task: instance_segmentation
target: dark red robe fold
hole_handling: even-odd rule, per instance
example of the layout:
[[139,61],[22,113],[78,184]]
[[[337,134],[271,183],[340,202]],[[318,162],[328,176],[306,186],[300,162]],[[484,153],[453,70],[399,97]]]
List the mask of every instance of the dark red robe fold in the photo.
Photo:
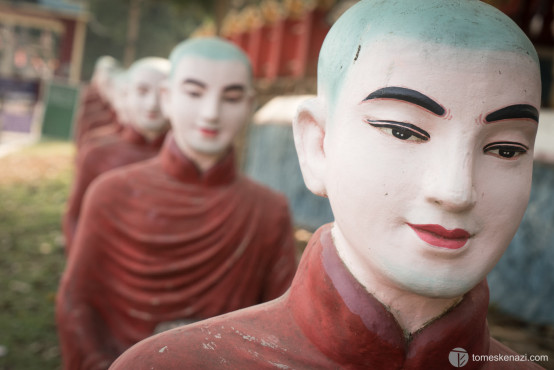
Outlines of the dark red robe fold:
[[466,294],[461,302],[445,314],[406,339],[401,328],[391,313],[356,281],[338,255],[331,236],[331,225],[325,225],[314,234],[304,254],[290,290],[283,296],[273,301],[168,331],[149,338],[132,347],[112,364],[111,370],[142,369],[267,369],[434,369],[441,370],[454,368],[449,361],[449,353],[455,348],[464,348],[470,357],[463,369],[521,369],[538,367],[530,362],[476,362],[471,359],[471,355],[500,354],[515,354],[490,337],[486,320],[488,301],[488,288],[485,280]]
[[74,134],[77,145],[80,145],[86,133],[91,130],[115,122],[116,116],[110,104],[101,97],[97,89],[94,85],[87,85],[82,91],[76,116]]
[[121,123],[116,119],[115,121],[109,124],[87,131],[83,136],[81,140],[80,146],[76,147],[77,151],[77,155],[84,150],[88,145],[94,145],[98,142],[102,141],[107,137],[114,137],[119,136],[126,126],[126,125]]
[[76,135],[76,144],[78,147],[82,145],[83,141],[86,136],[86,134],[92,130],[105,126],[112,124],[118,119],[115,112],[110,106],[106,107],[108,108],[97,111],[93,111],[86,115],[83,119],[80,125]]
[[77,159],[75,179],[62,222],[66,245],[66,253],[69,253],[81,209],[82,202],[86,191],[93,180],[103,173],[113,169],[152,158],[157,155],[165,138],[164,134],[150,142],[131,126],[127,126],[117,134],[100,136],[89,142],[78,155]]
[[112,361],[128,347],[150,335],[158,323],[180,319],[203,319],[279,297],[289,286],[296,268],[294,244],[288,207],[284,197],[236,173],[233,152],[227,155],[209,171],[202,173],[180,152],[174,141],[167,139],[160,155],[150,160],[111,171],[95,181],[87,193],[77,231],[57,299],[57,320],[65,369],[87,368],[84,364]]

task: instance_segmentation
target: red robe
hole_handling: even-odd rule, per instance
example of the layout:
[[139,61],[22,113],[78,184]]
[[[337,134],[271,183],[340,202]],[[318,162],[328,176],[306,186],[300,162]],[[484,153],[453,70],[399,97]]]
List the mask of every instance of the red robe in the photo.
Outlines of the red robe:
[[98,142],[102,141],[107,137],[114,137],[120,135],[123,130],[126,126],[117,120],[109,124],[90,130],[83,134],[80,146],[76,148],[78,149],[78,154],[83,151],[86,147],[90,145],[94,145]]
[[97,88],[93,85],[89,85],[83,89],[75,121],[75,137],[78,147],[87,132],[95,128],[103,126],[114,122],[116,118],[115,113],[108,102],[103,99],[98,92]]
[[113,124],[117,119],[115,111],[111,107],[107,107],[107,108],[96,111],[92,111],[84,117],[77,131],[76,138],[76,144],[78,147],[82,145],[83,141],[86,136],[86,134],[92,130],[108,125]]
[[117,135],[105,135],[96,138],[83,148],[77,159],[76,174],[74,184],[68,202],[62,223],[66,244],[66,253],[68,253],[73,239],[85,193],[92,181],[105,172],[120,167],[152,158],[157,154],[165,138],[165,134],[150,142],[129,125]]
[[171,138],[166,141],[159,156],[147,161],[111,171],[93,183],[86,195],[81,217],[66,270],[63,275],[57,300],[57,321],[65,369],[79,369],[101,364],[106,366],[131,345],[151,335],[157,324],[178,319],[203,319],[276,298],[288,289],[296,268],[295,249],[288,207],[284,197],[250,180],[236,172],[232,151],[206,173],[201,173],[179,150]]
[[402,330],[391,313],[358,283],[340,259],[332,240],[330,225],[325,225],[314,234],[304,254],[290,290],[283,296],[273,301],[168,331],[149,338],[135,345],[117,360],[110,369],[117,370],[165,369],[276,369],[434,369],[441,370],[454,368],[449,362],[449,352],[460,346],[469,353],[469,362],[462,369],[507,369],[538,368],[531,362],[473,362],[471,355],[498,354],[514,354],[509,349],[490,337],[486,320],[488,301],[488,289],[485,280],[466,294],[458,305],[411,336],[410,340],[406,340]]

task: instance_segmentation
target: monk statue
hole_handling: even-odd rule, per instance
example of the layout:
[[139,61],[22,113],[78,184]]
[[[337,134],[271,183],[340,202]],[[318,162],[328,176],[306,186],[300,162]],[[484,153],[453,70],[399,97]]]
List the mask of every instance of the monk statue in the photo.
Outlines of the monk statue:
[[538,58],[533,46],[516,24],[496,9],[477,0],[361,0],[340,17],[327,36],[318,59],[318,97],[301,104],[294,122],[294,138],[305,183],[312,192],[329,198],[335,221],[320,228],[311,238],[288,293],[270,302],[161,333],[132,347],[112,365],[112,369],[175,369],[222,368],[245,369],[449,369],[462,366],[466,369],[521,369],[537,367],[533,362],[493,362],[493,357],[516,360],[516,354],[490,337],[486,319],[489,295],[485,278],[508,246],[524,213],[530,192],[534,140],[537,129],[540,92]]
[[138,60],[127,71],[127,88],[122,91],[121,78],[117,87],[112,89],[112,100],[118,116],[118,121],[123,122],[127,121],[122,130],[112,135],[103,134],[95,139],[89,138],[89,145],[84,145],[77,157],[76,176],[63,221],[64,234],[66,241],[66,252],[69,253],[70,246],[73,239],[79,216],[83,199],[87,189],[94,179],[103,173],[112,169],[145,160],[154,157],[159,152],[169,125],[160,108],[160,88],[169,74],[170,64],[167,59],[150,57]]
[[107,99],[115,114],[114,120],[106,124],[89,130],[83,133],[79,146],[76,147],[77,151],[77,155],[86,148],[87,145],[93,145],[98,141],[108,136],[117,136],[123,129],[129,120],[129,110],[127,106],[128,75],[127,71],[122,68],[114,71],[112,79],[111,87],[107,95]]
[[216,38],[199,38],[183,42],[172,51],[170,76],[162,93],[163,108],[170,121],[173,133],[166,140],[158,156],[149,160],[116,169],[102,175],[90,186],[85,197],[78,226],[57,297],[57,322],[65,369],[105,369],[127,348],[152,334],[157,326],[181,320],[197,321],[277,298],[289,288],[296,269],[296,254],[289,211],[285,197],[242,176],[236,167],[232,141],[253,113],[254,95],[251,66],[245,54],[229,42]]
[[75,138],[77,145],[79,145],[85,133],[92,129],[111,123],[115,117],[115,113],[110,103],[108,98],[111,87],[113,73],[120,68],[119,63],[113,57],[105,55],[101,57],[96,61],[92,77],[89,85],[85,87],[81,95],[75,122]]

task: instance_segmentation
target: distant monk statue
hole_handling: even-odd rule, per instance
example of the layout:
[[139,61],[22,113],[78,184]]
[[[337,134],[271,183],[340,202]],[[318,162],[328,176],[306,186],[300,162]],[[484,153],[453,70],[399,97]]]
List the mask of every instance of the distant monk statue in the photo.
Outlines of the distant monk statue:
[[[160,89],[161,85],[169,75],[170,63],[167,59],[159,58],[144,58],[134,63],[128,70],[128,85],[124,96],[115,96],[113,100],[120,121],[129,120],[119,135],[106,135],[100,136],[80,151],[77,158],[76,177],[63,220],[63,225],[66,242],[66,252],[69,253],[70,246],[75,232],[83,199],[87,189],[94,179],[103,173],[112,169],[148,159],[156,155],[161,147],[169,125],[166,119],[162,114],[160,104]],[[125,117],[128,111],[130,117]]]
[[532,44],[512,21],[495,8],[475,0],[362,0],[346,12],[331,29],[319,53],[317,97],[301,105],[294,123],[295,142],[305,182],[312,192],[329,198],[335,221],[322,227],[312,236],[289,292],[274,301],[159,334],[137,344],[117,360],[111,369],[262,369],[452,369],[517,369],[537,367],[532,362],[488,361],[486,355],[513,355],[511,350],[490,337],[487,324],[488,288],[485,278],[509,244],[523,216],[529,196],[540,95],[538,58]]
[[129,120],[129,110],[127,106],[128,74],[125,69],[118,69],[113,72],[111,87],[107,95],[107,99],[115,114],[112,121],[104,125],[86,131],[82,136],[78,146],[76,147],[77,151],[77,155],[89,145],[94,145],[98,142],[109,136],[117,136],[123,129]]
[[119,63],[111,56],[102,56],[96,62],[92,78],[90,83],[82,92],[78,109],[75,121],[75,139],[78,145],[79,145],[85,133],[92,129],[111,123],[115,119],[115,114],[108,98],[109,91],[111,88],[111,75],[119,67]]
[[152,334],[159,324],[180,320],[196,321],[270,300],[280,296],[288,289],[296,270],[295,248],[286,198],[240,175],[235,165],[232,141],[252,115],[254,96],[251,66],[244,53],[228,42],[215,38],[205,38],[182,42],[172,51],[170,78],[162,95],[164,109],[174,129],[158,156],[150,160],[111,171],[98,178],[87,191],[77,230],[57,298],[57,321],[65,369],[104,369],[127,348]]

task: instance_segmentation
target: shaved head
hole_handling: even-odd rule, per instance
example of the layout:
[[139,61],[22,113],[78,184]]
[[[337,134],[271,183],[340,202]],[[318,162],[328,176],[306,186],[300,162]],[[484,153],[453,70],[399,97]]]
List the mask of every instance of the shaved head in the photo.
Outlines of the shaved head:
[[208,37],[204,38],[195,38],[181,42],[174,48],[169,57],[171,64],[171,71],[170,76],[173,77],[176,68],[183,57],[199,57],[211,60],[220,61],[238,61],[242,63],[246,66],[250,73],[252,73],[252,69],[251,64],[246,54],[237,47],[231,43],[222,39],[215,37]]
[[340,90],[344,79],[351,66],[355,63],[362,49],[371,48],[372,41],[404,38],[416,41],[465,49],[486,50],[513,52],[526,55],[538,64],[538,59],[535,49],[523,32],[511,19],[495,8],[478,0],[362,0],[343,14],[330,30],[321,49],[318,66],[318,94],[323,96],[333,105]]

